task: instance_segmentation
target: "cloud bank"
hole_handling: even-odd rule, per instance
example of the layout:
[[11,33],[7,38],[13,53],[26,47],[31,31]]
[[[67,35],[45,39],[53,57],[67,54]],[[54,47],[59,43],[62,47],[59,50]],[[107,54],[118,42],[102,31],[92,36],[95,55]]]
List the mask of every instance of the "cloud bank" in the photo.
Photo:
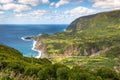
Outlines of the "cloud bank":
[[7,10],[13,10],[15,12],[21,12],[31,10],[31,8],[29,6],[20,4],[9,3],[7,4],[6,4],[2,6],[0,6],[0,10],[4,10],[2,11]]
[[93,2],[94,2],[93,7],[98,8],[120,8],[120,0],[89,0]]
[[31,24],[38,23],[42,23],[44,24],[49,23],[53,24],[62,23],[69,23],[75,19],[79,17],[87,15],[94,14],[98,12],[106,11],[111,10],[120,9],[120,0],[0,0],[0,16],[1,20],[0,23],[5,24],[1,22],[11,23],[10,22],[10,21],[14,23],[33,23]]

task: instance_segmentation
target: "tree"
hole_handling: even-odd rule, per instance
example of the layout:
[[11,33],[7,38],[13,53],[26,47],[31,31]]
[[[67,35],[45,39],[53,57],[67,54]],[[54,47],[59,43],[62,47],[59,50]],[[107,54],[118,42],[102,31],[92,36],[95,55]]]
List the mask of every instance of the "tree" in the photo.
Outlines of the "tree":
[[97,75],[102,77],[104,79],[109,79],[116,80],[120,80],[119,77],[119,75],[114,71],[110,69],[106,68],[102,68],[97,71]]
[[57,74],[57,79],[60,80],[68,80],[69,74],[70,69],[66,67],[62,67],[58,68],[56,72]]

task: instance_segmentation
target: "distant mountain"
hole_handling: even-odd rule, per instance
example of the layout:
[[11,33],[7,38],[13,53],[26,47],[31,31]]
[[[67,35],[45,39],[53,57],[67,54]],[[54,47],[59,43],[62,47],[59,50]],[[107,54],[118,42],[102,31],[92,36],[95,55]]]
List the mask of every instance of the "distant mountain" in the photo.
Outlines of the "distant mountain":
[[77,30],[82,30],[90,28],[93,28],[98,27],[96,28],[100,27],[98,28],[103,28],[115,25],[120,25],[120,10],[116,10],[114,11],[104,12],[91,15],[85,16],[78,18],[71,23],[67,28],[67,30],[74,30],[72,31]]

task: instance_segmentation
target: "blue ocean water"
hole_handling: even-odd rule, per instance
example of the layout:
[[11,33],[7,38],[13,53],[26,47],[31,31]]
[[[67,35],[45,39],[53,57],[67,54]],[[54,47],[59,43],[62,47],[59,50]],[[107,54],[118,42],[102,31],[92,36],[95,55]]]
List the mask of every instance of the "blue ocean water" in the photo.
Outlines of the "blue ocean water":
[[65,30],[63,29],[66,29],[67,25],[0,25],[0,44],[4,44],[12,47],[18,50],[25,56],[31,57],[32,56],[37,56],[38,52],[34,51],[31,49],[33,46],[33,41],[25,41],[20,38],[22,37],[31,36],[35,36],[40,34],[43,33],[52,34],[57,32],[61,32]]

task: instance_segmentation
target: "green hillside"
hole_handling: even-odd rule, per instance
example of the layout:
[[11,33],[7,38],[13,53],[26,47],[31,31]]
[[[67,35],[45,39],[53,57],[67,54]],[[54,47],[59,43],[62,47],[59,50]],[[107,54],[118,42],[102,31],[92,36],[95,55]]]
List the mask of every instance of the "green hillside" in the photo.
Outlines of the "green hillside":
[[81,17],[75,20],[68,26],[67,30],[84,30],[90,28],[97,28],[95,27],[102,29],[109,28],[113,26],[115,27],[119,27],[120,23],[119,24],[120,20],[120,10],[114,10],[116,11],[112,11],[100,13],[92,15],[86,16]]
[[21,53],[13,48],[0,44],[0,80],[120,80],[120,22],[120,11],[118,10],[116,11],[115,11],[100,13],[90,16],[81,17],[77,19],[70,24],[65,32],[60,32],[52,35],[44,34],[43,35],[34,37],[34,39],[40,44],[36,44],[36,49],[37,49],[41,50],[44,55],[43,57],[47,57],[45,58],[40,58],[40,59],[25,57],[21,55]]
[[28,79],[32,80],[37,78],[36,73],[37,75],[37,73],[42,67],[46,65],[50,65],[52,63],[47,59],[42,58],[44,59],[37,59],[33,58],[23,57],[21,53],[13,48],[0,44],[0,80],[28,80]]
[[[57,33],[53,35],[44,34],[40,36],[36,37],[36,40],[40,41],[41,39],[42,43],[38,48],[39,50],[39,47],[44,46],[44,48],[40,48],[40,50],[45,51],[42,53],[46,55],[43,57],[54,58],[55,60],[56,61],[69,66],[76,65],[76,64],[81,66],[93,68],[105,67],[112,68],[112,69],[117,67],[117,70],[120,71],[120,22],[119,24],[120,16],[120,12],[118,9],[117,11],[113,11],[109,12],[100,13],[90,16],[81,17],[72,22],[67,29],[67,31],[63,32]],[[78,23],[80,24],[77,24]]]
[[[120,22],[119,24],[120,16],[120,11],[110,11],[112,12],[108,12],[100,13],[90,16],[81,17],[72,22],[67,29],[67,31],[59,33],[53,34],[55,35],[50,35],[44,34],[38,37],[36,37],[42,41],[44,46],[45,46],[44,53],[45,54],[48,56],[53,56],[53,54],[67,56],[88,56],[93,55],[99,53],[100,53],[100,51],[104,52],[111,49],[112,47],[119,46],[120,40]],[[119,54],[118,56],[120,56]]]
[[22,59],[23,58],[22,54],[18,51],[14,49],[4,45],[0,44],[0,60],[10,59],[11,60]]
[[[42,58],[44,59],[39,59],[24,57],[20,54],[20,52],[14,49],[7,46],[1,45],[0,46],[0,80],[120,80],[120,74],[118,73],[114,70],[112,70],[112,68],[102,66],[97,68],[92,67],[90,66],[94,64],[90,64],[98,60],[97,57],[92,59],[92,58],[90,59],[86,58],[86,59],[89,63],[91,60],[91,63],[87,64],[87,67],[84,66],[84,67],[78,64],[73,64],[73,62],[79,61],[83,59],[77,59],[72,62],[69,61],[74,59],[68,59],[67,58],[62,61],[58,63],[51,63],[48,59]],[[71,63],[71,66],[68,65],[68,62],[70,63]],[[84,62],[86,62],[85,60],[84,58]],[[67,61],[65,60],[69,60]],[[109,61],[108,59],[107,61]]]

